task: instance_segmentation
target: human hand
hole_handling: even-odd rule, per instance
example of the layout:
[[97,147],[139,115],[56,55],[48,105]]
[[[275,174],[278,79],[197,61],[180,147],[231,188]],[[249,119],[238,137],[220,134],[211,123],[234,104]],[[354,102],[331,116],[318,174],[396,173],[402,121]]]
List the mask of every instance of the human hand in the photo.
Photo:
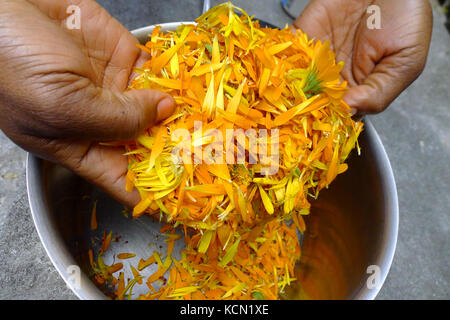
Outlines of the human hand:
[[137,40],[117,21],[93,0],[74,1],[81,9],[81,28],[77,30],[67,30],[65,22],[67,8],[73,1],[67,0],[0,0],[0,92],[0,128],[19,146],[42,157],[62,164],[87,180],[99,186],[120,201],[131,206],[136,204],[140,198],[136,190],[129,194],[125,192],[125,178],[128,163],[121,148],[101,146],[96,141],[124,140],[133,138],[152,124],[170,115],[174,107],[174,100],[165,93],[146,89],[124,92],[128,85],[134,66],[139,66],[148,59],[136,46]]
[[[373,1],[363,0],[312,0],[294,24],[295,28],[299,28],[311,38],[330,41],[330,47],[336,54],[336,61],[344,61],[342,75],[351,87],[343,99],[359,114],[380,112],[387,108],[392,101],[418,77],[423,70],[426,62],[432,30],[432,11],[428,0],[377,0]],[[367,10],[369,5],[378,5],[381,9],[381,29],[368,29],[367,24],[368,15]]]

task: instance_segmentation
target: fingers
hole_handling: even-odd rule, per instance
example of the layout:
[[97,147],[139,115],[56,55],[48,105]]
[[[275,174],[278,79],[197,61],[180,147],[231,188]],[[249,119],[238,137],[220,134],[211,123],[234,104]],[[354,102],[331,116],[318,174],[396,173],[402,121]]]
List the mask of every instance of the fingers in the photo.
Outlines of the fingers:
[[125,191],[125,179],[128,169],[128,161],[124,154],[125,150],[120,147],[111,147],[100,145],[98,143],[76,139],[48,139],[23,135],[18,135],[13,132],[5,132],[10,139],[26,150],[33,153],[46,160],[61,164],[87,181],[99,187],[116,199],[118,201],[130,207],[134,207],[140,200],[140,195],[136,189],[129,193]]
[[420,1],[405,0],[401,1],[379,1],[379,5],[383,8],[384,16],[389,16],[383,20],[383,24],[381,30],[370,30],[360,26],[358,35],[359,39],[354,48],[353,61],[353,75],[357,85],[349,91],[344,99],[360,113],[377,113],[385,110],[394,99],[413,82],[422,72],[426,63],[432,31],[432,16],[429,1]]
[[87,181],[97,186],[105,191],[122,204],[132,207],[136,205],[140,200],[140,196],[136,188],[131,192],[125,192],[125,178],[127,173],[128,163],[127,157],[123,156],[124,150],[121,148],[102,146],[95,143],[72,141],[53,141],[46,147],[54,149],[53,157],[49,159],[60,163]]
[[124,140],[134,138],[148,128],[171,115],[175,106],[175,100],[169,95],[159,91],[147,89],[129,91],[123,94],[103,94],[97,103],[99,104],[99,109],[103,108],[106,114],[110,109],[114,110],[110,116],[105,114],[100,127],[97,132],[92,132],[90,136],[96,139],[102,136],[107,139],[115,139]]
[[360,113],[364,114],[369,113],[377,113],[385,110],[396,97],[397,97],[420,75],[424,68],[426,59],[423,59],[415,54],[401,53],[382,59],[375,67],[371,73],[358,85],[351,88],[346,94],[344,99],[351,108],[356,110]]
[[332,26],[328,23],[322,23],[328,20],[328,15],[326,6],[319,0],[312,0],[307,6],[302,13],[294,22],[294,27],[298,28],[308,35],[309,39],[314,39],[329,40],[332,30],[331,31]]
[[353,115],[357,114],[358,115],[378,113],[382,111],[388,107],[392,100],[388,101],[377,92],[378,91],[377,86],[363,85],[353,87],[345,94],[344,100],[352,109],[352,113]]
[[69,137],[77,137],[83,139],[102,141],[113,140],[126,140],[134,138],[145,130],[161,120],[166,118],[173,112],[175,105],[174,99],[169,95],[160,91],[147,89],[133,90],[126,92],[122,94],[111,90],[91,87],[80,93],[82,95],[82,99],[74,105],[68,107],[75,111],[71,128],[64,131]]
[[[96,85],[105,88],[114,89],[120,91],[124,90],[128,86],[129,77],[135,65],[140,65],[138,60],[141,55],[141,50],[137,47],[138,41],[121,23],[114,18],[102,7],[96,2],[92,0],[80,0],[76,1],[70,0],[27,0],[32,3],[43,13],[58,23],[61,27],[60,29],[65,31],[65,35],[70,37],[71,41],[76,44],[81,48],[88,58],[90,65],[94,71],[94,75],[88,78]],[[71,16],[69,8],[74,5],[78,8],[79,20],[80,24],[78,28],[71,29],[66,26],[68,19]]]
[[390,104],[417,76],[406,77],[403,75],[398,75],[398,73],[395,69],[391,71],[388,66],[379,65],[361,84],[350,88],[344,97],[344,99],[349,106],[359,114],[369,114],[381,112],[387,108]]
[[146,129],[170,115],[175,107],[175,101],[170,95],[157,90],[145,89],[132,90],[122,93],[112,90],[99,88],[91,83],[86,85],[79,85],[75,88],[60,88],[52,91],[54,96],[43,100],[43,104],[28,108],[34,112],[20,116],[19,121],[15,121],[16,131],[25,135],[50,139],[74,139],[96,141],[127,140],[135,138]]
[[[44,127],[44,137],[51,138],[74,138],[104,141],[108,140],[131,139],[150,126],[171,114],[175,104],[173,99],[167,94],[152,90],[139,90],[122,93],[128,86],[133,67],[142,61],[140,51],[136,46],[137,40],[124,27],[93,0],[82,0],[78,1],[66,0],[57,1],[47,0],[30,0],[42,13],[63,24],[68,15],[66,11],[69,5],[75,4],[80,8],[81,16],[81,29],[69,32],[71,41],[76,42],[86,55],[87,59],[85,65],[92,66],[92,73],[73,71],[69,74],[62,72],[47,72],[41,79],[46,79],[46,88],[52,88],[47,107],[41,108],[39,121]],[[59,68],[67,68],[68,62]],[[85,78],[80,79],[77,74]]]
[[407,34],[411,39],[407,45],[397,47],[393,46],[380,50],[383,46],[383,41],[384,37],[372,38],[370,42],[359,42],[354,51],[352,72],[354,79],[354,85],[347,93],[344,98],[347,103],[360,114],[373,113],[377,113],[386,109],[394,99],[400,95],[403,91],[415,81],[425,68],[431,35],[431,19],[425,15],[424,19],[429,20],[420,27],[416,26],[416,30],[411,31],[411,27]]
[[68,158],[64,165],[76,173],[84,179],[92,183],[102,189],[118,201],[123,204],[129,207],[134,207],[140,200],[140,195],[136,189],[129,193],[125,191],[125,178],[127,173],[128,161],[123,155],[124,150],[121,148],[115,148],[96,145],[92,145],[80,159],[76,162],[74,157]]
[[[429,1],[425,0],[417,1],[413,0],[391,1],[385,0],[371,1],[338,1],[312,0],[294,25],[300,28],[311,37],[318,39],[331,41],[331,47],[336,53],[336,59],[345,63],[341,76],[352,86],[344,98],[351,107],[360,114],[381,112],[388,107],[390,103],[418,77],[423,70],[426,62],[432,30],[432,16]],[[365,23],[367,6],[371,3],[380,6],[382,10],[382,28],[374,30],[367,28]]]

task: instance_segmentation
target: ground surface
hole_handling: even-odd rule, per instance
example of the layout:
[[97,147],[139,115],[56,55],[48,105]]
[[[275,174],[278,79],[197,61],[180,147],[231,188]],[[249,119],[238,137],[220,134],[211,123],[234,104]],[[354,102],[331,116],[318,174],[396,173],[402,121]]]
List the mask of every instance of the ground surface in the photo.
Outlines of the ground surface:
[[[397,183],[400,208],[400,228],[396,253],[390,273],[377,299],[450,299],[450,243],[449,238],[450,216],[449,168],[450,154],[450,36],[444,28],[444,14],[433,0],[434,28],[431,49],[427,66],[422,76],[397,99],[388,110],[379,115],[370,117],[381,137],[391,161]],[[25,186],[25,163],[26,153],[14,145],[0,131],[0,299],[76,299],[54,268],[41,245],[30,215]],[[200,0],[173,0],[157,1],[135,0],[103,0],[98,1],[130,30],[156,23],[192,20],[200,14],[202,5]],[[233,3],[262,19],[280,27],[293,22],[283,13],[278,0],[237,0]],[[294,8],[300,11],[307,1],[299,1]]]

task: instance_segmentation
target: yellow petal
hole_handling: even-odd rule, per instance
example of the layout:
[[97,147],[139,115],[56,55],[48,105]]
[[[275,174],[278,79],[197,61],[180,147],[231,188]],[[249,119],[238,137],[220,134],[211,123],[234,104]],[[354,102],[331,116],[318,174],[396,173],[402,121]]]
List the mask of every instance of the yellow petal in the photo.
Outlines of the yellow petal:
[[168,88],[177,90],[181,90],[181,82],[180,80],[172,79],[160,78],[152,77],[148,77],[147,79],[163,87],[167,87]]
[[267,87],[271,74],[271,70],[268,68],[264,68],[260,81],[259,86],[259,96],[262,97],[263,97],[264,92]]
[[213,184],[204,184],[202,185],[197,185],[189,187],[185,187],[185,190],[198,192],[208,194],[214,195],[218,195],[225,194],[225,189],[223,185]]
[[156,158],[160,155],[163,150],[164,147],[167,134],[167,128],[163,126],[161,126],[158,130],[153,144],[152,149],[149,160],[149,168],[148,166],[147,172],[148,172],[154,167],[156,160]]
[[268,50],[270,54],[274,55],[286,49],[292,45],[292,43],[293,42],[289,41],[287,42],[286,42],[278,44],[271,46]]
[[240,103],[242,95],[242,92],[247,79],[245,78],[244,80],[239,86],[235,94],[230,102],[227,107],[227,112],[234,113],[236,113]]
[[312,102],[316,100],[319,96],[314,96],[309,99],[292,108],[281,114],[276,117],[273,122],[275,126],[279,126],[284,124],[291,120],[294,117],[301,111],[311,104]]
[[327,184],[330,184],[335,178],[337,174],[338,166],[338,159],[339,149],[339,145],[336,145],[333,152],[333,156],[327,172]]
[[224,63],[213,63],[209,64],[207,63],[196,67],[195,67],[190,71],[190,75],[193,76],[201,76],[207,73],[212,71],[216,71],[223,67]]
[[214,80],[214,75],[212,71],[211,75],[211,78],[209,86],[205,97],[203,103],[202,108],[202,112],[206,113],[209,119],[212,116],[215,104]]
[[216,233],[215,232],[211,230],[207,230],[202,236],[202,237],[199,242],[198,248],[198,252],[202,253],[206,253],[207,250],[209,246],[214,233]]
[[220,50],[218,41],[218,37],[217,34],[216,34],[213,41],[212,52],[212,61],[211,59],[212,64],[216,64],[220,63]]
[[219,264],[220,266],[225,267],[228,263],[232,261],[233,258],[237,251],[240,240],[240,238],[238,238],[234,244],[230,247],[229,247]]
[[162,68],[169,62],[172,57],[179,49],[182,46],[185,39],[189,33],[192,29],[192,26],[185,26],[182,32],[181,38],[177,40],[178,43],[167,50],[153,60],[152,65],[152,71],[155,75],[160,73]]
[[258,185],[259,190],[263,204],[266,210],[269,214],[273,214],[274,212],[274,208],[271,200],[265,191],[261,186],[262,185]]

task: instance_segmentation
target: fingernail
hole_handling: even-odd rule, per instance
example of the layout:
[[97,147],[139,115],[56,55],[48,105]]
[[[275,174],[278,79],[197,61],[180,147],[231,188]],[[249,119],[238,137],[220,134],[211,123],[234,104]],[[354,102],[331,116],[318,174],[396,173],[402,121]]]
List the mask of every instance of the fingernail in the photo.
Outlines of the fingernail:
[[157,106],[157,114],[156,121],[158,122],[165,119],[170,116],[173,112],[174,106],[174,101],[172,97],[166,97],[160,101]]

